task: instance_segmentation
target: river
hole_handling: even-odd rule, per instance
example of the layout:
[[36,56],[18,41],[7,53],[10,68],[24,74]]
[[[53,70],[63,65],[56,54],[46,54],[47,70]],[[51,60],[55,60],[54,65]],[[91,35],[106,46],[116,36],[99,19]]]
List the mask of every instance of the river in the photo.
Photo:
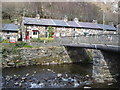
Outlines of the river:
[[52,65],[44,66],[40,65],[36,66],[30,66],[15,68],[4,68],[2,71],[3,80],[2,85],[3,83],[3,88],[116,88],[120,85],[117,85],[117,83],[98,83],[94,82],[94,80],[92,78],[92,65],[88,64],[63,64],[61,65]]

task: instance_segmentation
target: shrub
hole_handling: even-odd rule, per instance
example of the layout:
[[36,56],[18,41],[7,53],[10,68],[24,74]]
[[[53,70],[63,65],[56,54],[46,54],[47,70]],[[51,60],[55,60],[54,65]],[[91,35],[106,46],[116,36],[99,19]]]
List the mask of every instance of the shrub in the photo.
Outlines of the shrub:
[[3,40],[2,43],[9,43],[9,40],[7,39],[5,40]]
[[53,29],[53,27],[49,26],[48,29],[49,34],[49,38],[52,37]]
[[15,47],[17,48],[21,48],[29,44],[25,43],[26,42],[17,42],[19,43],[15,43]]

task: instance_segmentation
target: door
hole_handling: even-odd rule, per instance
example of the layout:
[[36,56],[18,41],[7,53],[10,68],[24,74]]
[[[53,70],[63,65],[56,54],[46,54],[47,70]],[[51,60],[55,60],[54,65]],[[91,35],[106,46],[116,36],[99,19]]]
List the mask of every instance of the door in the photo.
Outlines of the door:
[[29,37],[29,32],[27,30],[26,35],[26,40],[27,40],[31,39]]

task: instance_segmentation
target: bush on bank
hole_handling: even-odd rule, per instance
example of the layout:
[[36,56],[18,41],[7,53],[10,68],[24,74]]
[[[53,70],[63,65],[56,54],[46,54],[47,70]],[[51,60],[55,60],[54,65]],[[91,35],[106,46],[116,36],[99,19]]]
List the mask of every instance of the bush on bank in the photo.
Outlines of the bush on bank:
[[15,54],[19,54],[20,50],[20,49],[17,48],[23,48],[23,47],[27,48],[31,48],[33,47],[24,42],[18,42],[16,43],[7,43],[2,45],[2,53],[3,57],[9,55]]

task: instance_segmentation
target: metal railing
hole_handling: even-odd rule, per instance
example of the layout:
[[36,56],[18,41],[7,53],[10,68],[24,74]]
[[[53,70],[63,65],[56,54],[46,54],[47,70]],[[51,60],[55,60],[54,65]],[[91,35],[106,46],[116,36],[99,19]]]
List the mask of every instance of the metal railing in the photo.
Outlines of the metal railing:
[[60,37],[55,39],[56,41],[57,42],[61,44],[79,44],[83,43],[92,44],[96,44],[111,45],[115,45],[120,46],[120,35],[116,34],[111,34],[113,35],[96,35],[92,36],[94,35],[86,36],[70,36]]

